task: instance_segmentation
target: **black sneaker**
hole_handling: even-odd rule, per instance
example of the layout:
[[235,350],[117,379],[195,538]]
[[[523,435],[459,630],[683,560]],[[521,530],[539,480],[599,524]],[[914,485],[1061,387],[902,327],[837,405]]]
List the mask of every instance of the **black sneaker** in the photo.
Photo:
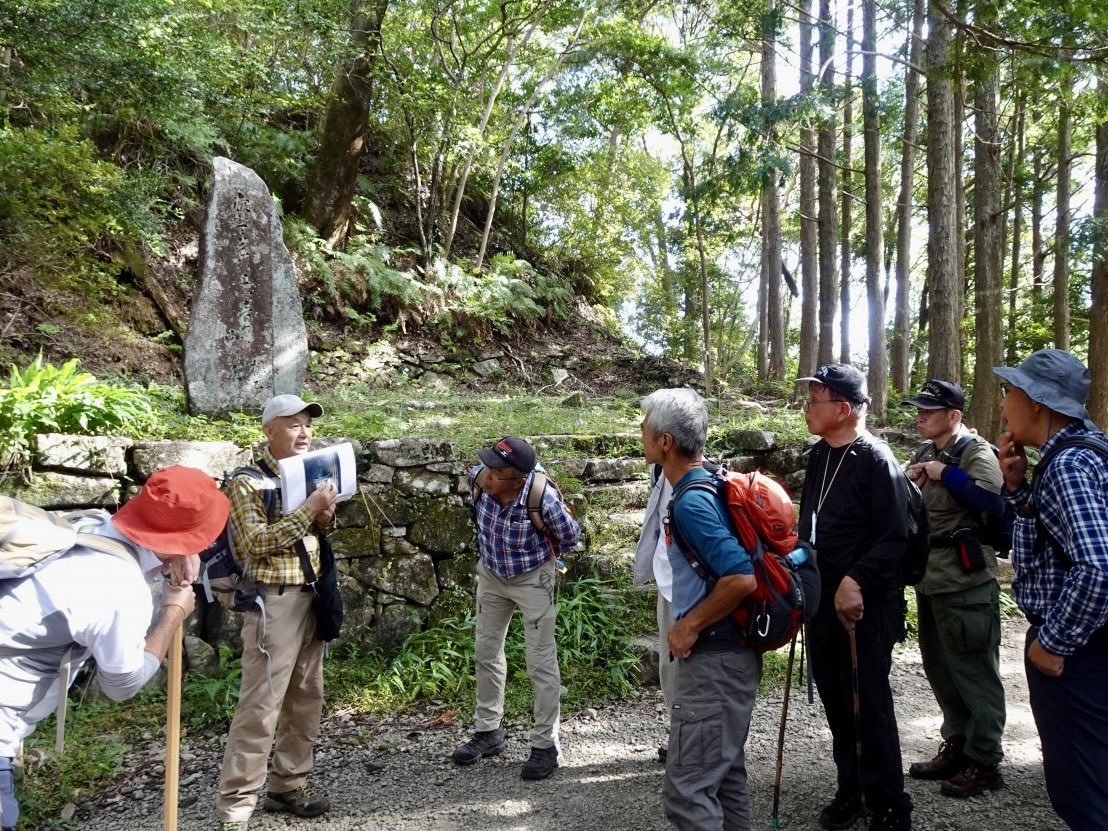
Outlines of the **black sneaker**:
[[857,820],[863,816],[863,809],[860,796],[856,793],[845,794],[837,793],[833,801],[827,805],[821,810],[819,818],[820,825],[824,828],[836,831],[852,827]]
[[553,747],[542,749],[532,747],[529,759],[523,765],[521,771],[521,778],[527,780],[539,780],[547,778],[558,766],[558,747]]
[[911,831],[912,825],[911,817],[912,811],[912,803],[910,798],[907,794],[903,794],[897,804],[891,805],[874,811],[871,818],[869,827],[870,831]]
[[1004,780],[998,769],[997,765],[984,766],[972,762],[951,778],[943,782],[940,789],[943,795],[959,798],[965,798],[979,795],[988,790],[996,790],[1004,787]]
[[941,743],[938,753],[930,760],[912,763],[909,768],[909,774],[912,778],[924,780],[946,780],[953,776],[963,769],[970,762],[963,754],[965,738],[961,736],[953,736]]
[[318,816],[329,810],[330,806],[329,798],[318,796],[309,786],[305,785],[297,789],[287,792],[279,792],[267,791],[263,806],[264,810],[272,812],[288,812],[300,817],[310,818]]
[[453,753],[451,757],[454,762],[463,766],[472,764],[480,759],[498,755],[505,747],[506,732],[502,727],[491,731],[478,731],[465,743],[458,747]]

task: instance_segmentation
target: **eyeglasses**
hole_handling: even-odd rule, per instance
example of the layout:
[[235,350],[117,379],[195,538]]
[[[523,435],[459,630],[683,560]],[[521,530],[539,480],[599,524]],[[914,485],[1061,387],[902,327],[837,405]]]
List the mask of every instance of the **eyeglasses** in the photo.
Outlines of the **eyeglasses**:
[[811,407],[822,404],[838,404],[847,403],[840,399],[817,400],[809,399],[802,403],[802,410],[807,412]]

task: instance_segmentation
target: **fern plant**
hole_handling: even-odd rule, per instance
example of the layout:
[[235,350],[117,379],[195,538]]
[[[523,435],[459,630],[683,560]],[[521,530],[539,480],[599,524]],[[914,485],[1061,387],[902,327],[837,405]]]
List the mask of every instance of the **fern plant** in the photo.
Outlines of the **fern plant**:
[[41,354],[23,370],[11,366],[8,388],[0,388],[0,471],[19,470],[26,476],[32,453],[32,444],[37,434],[51,432],[89,434],[140,431],[151,423],[153,416],[150,400],[144,391],[129,387],[117,386],[100,381],[90,374],[78,371],[79,359],[73,358],[59,367],[43,362]]

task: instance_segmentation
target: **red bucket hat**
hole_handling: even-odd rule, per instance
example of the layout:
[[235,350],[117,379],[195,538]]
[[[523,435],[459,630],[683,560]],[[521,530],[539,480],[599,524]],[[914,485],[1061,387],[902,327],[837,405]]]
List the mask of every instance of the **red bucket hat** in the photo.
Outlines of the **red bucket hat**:
[[160,470],[152,475],[138,494],[119,509],[112,519],[116,527],[129,539],[157,553],[165,555],[191,555],[200,552],[216,539],[226,525],[229,513],[229,500],[218,488],[212,478],[199,469],[177,465]]

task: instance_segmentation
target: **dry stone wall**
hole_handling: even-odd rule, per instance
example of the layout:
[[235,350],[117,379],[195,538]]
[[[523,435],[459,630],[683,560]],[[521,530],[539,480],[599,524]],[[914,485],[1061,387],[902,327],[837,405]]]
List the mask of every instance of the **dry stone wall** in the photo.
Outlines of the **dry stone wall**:
[[[389,648],[438,614],[472,604],[466,594],[474,588],[475,551],[467,473],[474,460],[463,458],[451,442],[414,439],[388,439],[354,443],[358,460],[358,494],[338,507],[333,543],[340,565],[340,583],[348,611],[344,639],[372,639]],[[126,500],[154,471],[172,464],[193,465],[220,481],[224,473],[250,461],[252,450],[226,442],[140,441],[126,438],[53,435],[38,436],[33,479],[27,486],[7,479],[0,491],[48,509],[114,508]],[[629,569],[648,491],[648,470],[636,434],[597,436],[548,436],[532,438],[542,461],[560,483],[584,530],[582,546],[570,559],[571,574],[606,574]],[[806,447],[779,447],[772,432],[734,431],[713,448],[738,469],[766,468],[795,485],[801,480]],[[190,626],[195,634],[212,644],[237,641],[237,615],[203,602]],[[342,440],[330,439],[315,442],[317,447]]]

